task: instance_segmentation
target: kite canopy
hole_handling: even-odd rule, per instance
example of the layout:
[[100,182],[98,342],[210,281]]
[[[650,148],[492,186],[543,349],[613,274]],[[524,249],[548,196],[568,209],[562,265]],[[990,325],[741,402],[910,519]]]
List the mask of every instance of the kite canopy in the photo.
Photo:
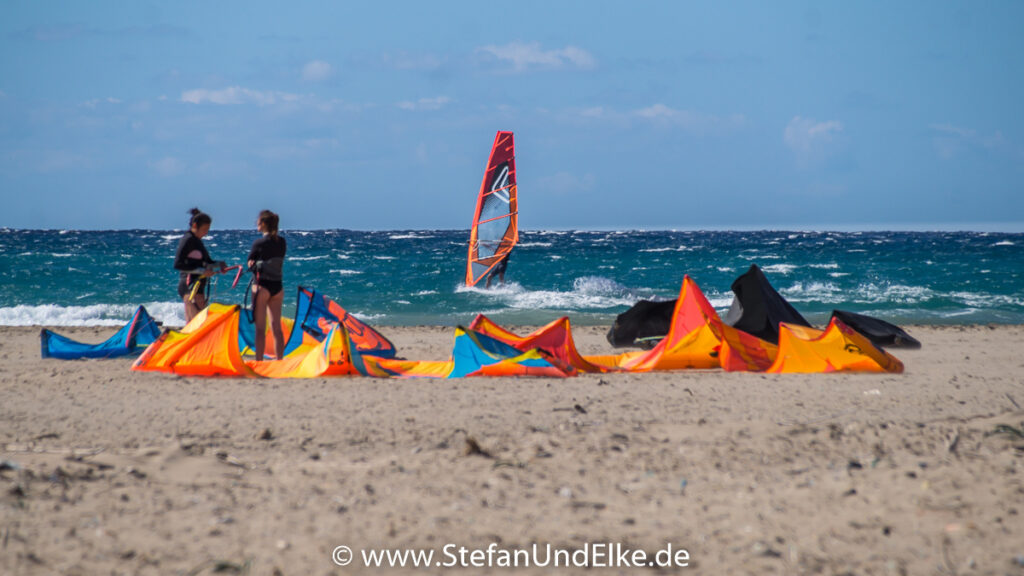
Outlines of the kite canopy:
[[564,316],[525,336],[519,336],[498,325],[480,313],[470,325],[470,329],[485,334],[525,352],[534,349],[539,349],[564,364],[573,367],[580,372],[589,373],[605,372],[618,370],[614,367],[598,365],[587,361],[577,350],[572,336],[569,318]]
[[228,376],[286,378],[307,378],[333,375],[364,374],[361,358],[342,323],[334,323],[320,342],[302,344],[282,359],[270,361],[245,360],[239,347],[239,333],[240,307],[213,303],[198,314],[181,331],[167,330],[152,344],[148,347],[134,364],[131,370],[167,372],[193,376]]
[[157,322],[150,316],[145,307],[140,305],[133,314],[132,319],[107,340],[98,344],[82,343],[43,328],[40,334],[42,357],[62,359],[107,358],[122,356],[136,353],[156,340],[161,335],[161,330]]
[[629,352],[616,356],[588,356],[586,360],[603,365],[612,365],[624,370],[640,372],[694,368],[717,368],[721,366],[721,352],[724,334],[749,356],[758,356],[753,352],[745,351],[745,345],[757,346],[758,339],[748,341],[739,337],[736,330],[724,325],[696,283],[687,275],[684,279],[672,313],[671,325],[665,337],[651,351]]
[[196,315],[179,331],[168,329],[142,353],[132,366],[132,370],[170,372],[184,375],[207,376],[253,376],[252,372],[243,360],[238,345],[239,306],[212,303]]
[[895,347],[916,349],[921,347],[921,343],[899,327],[888,322],[868,316],[847,311],[833,310],[832,318],[838,319],[848,326],[870,339],[875,346],[882,347]]
[[872,345],[869,339],[835,318],[825,331],[783,322],[779,324],[779,346],[723,322],[693,280],[686,275],[672,316],[671,325],[665,338],[652,350],[645,352],[631,352],[616,356],[588,356],[585,360],[602,365],[613,365],[625,370],[639,372],[688,368],[722,368],[727,371],[772,372],[776,373],[849,371],[868,372],[902,372],[903,366],[899,360]]
[[478,195],[470,236],[465,285],[473,286],[486,277],[497,264],[506,258],[518,241],[518,212],[514,143],[513,132],[498,132],[496,136]]
[[873,345],[868,338],[845,324],[837,318],[833,318],[824,331],[802,326],[791,326],[785,323],[780,324],[780,334],[778,354],[774,363],[765,371],[773,373],[814,373],[844,371],[869,372],[903,372],[904,366],[898,359]]
[[640,300],[628,310],[617,316],[607,335],[608,342],[614,347],[627,347],[639,345],[643,347],[645,343],[651,340],[637,342],[642,339],[662,338],[667,334],[671,326],[676,300],[658,301]]
[[[475,376],[530,376],[569,377],[585,372],[643,372],[699,368],[772,373],[853,371],[868,372],[902,372],[901,362],[873,345],[869,339],[835,317],[825,330],[780,322],[778,346],[723,322],[695,282],[686,275],[674,306],[667,334],[653,349],[606,356],[583,356],[576,349],[568,317],[563,317],[525,336],[519,336],[479,314],[469,329],[457,327],[450,360],[442,361],[395,359],[392,344],[370,327],[352,318],[339,305],[310,289],[299,288],[299,312],[292,325],[287,354],[281,359],[263,361],[245,360],[246,342],[239,330],[243,317],[239,307],[213,303],[192,319],[181,331],[167,330],[154,341],[134,363],[132,370],[170,372],[185,375],[302,378],[342,375],[357,375],[386,378],[455,378]],[[384,350],[391,358],[373,354]]]
[[779,322],[810,327],[810,323],[773,288],[760,268],[754,263],[748,271],[733,282],[731,288],[735,295],[731,306],[724,319],[725,323],[774,344],[779,342]]
[[489,335],[461,327],[456,328],[452,357],[447,361],[413,361],[405,360],[364,358],[367,368],[368,375],[382,377],[413,378],[454,378],[476,376],[536,376],[559,377],[576,376],[577,370],[544,351],[535,348],[524,352]]
[[[313,289],[300,286],[297,291],[296,314],[286,341],[284,356],[288,356],[302,345],[308,345],[323,341],[335,323],[343,324],[356,347],[361,353],[386,358],[394,357],[396,352],[394,346],[389,340],[374,329],[347,312],[341,305]],[[255,348],[255,328],[250,316],[242,313],[239,328],[239,344],[242,350]]]

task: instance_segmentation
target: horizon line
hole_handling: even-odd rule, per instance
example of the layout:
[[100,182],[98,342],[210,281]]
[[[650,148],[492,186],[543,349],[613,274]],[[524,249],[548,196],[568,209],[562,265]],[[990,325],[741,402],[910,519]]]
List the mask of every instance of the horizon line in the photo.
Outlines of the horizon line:
[[[1024,222],[1007,221],[1003,222],[922,223],[901,222],[897,223],[861,223],[824,226],[812,226],[796,224],[765,226],[757,225],[660,227],[656,226],[598,226],[586,228],[568,227],[520,228],[520,232],[535,233],[564,232],[816,232],[820,233],[835,232],[977,232],[1017,234],[1024,233]],[[455,232],[462,231],[469,232],[469,228],[323,228],[319,227],[309,228],[283,228],[282,232],[292,231],[301,232],[333,231],[337,230],[359,232]],[[66,228],[62,227],[24,228],[0,226],[0,231],[102,232],[139,230],[177,232],[186,228]],[[227,231],[250,231],[251,227],[235,228],[227,227],[214,230]]]

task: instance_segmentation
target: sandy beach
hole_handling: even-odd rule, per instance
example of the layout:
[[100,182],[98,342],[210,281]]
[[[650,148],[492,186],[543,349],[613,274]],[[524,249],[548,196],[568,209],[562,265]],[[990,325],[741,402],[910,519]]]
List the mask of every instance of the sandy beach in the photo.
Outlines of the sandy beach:
[[[441,573],[442,550],[526,549],[535,544],[572,551],[609,543],[654,555],[668,546],[688,551],[687,567],[661,568],[666,573],[723,574],[1023,574],[1024,562],[1024,438],[1002,426],[1024,427],[1024,326],[912,327],[907,330],[924,343],[922,350],[892,350],[907,365],[905,374],[764,375],[698,371],[668,373],[587,375],[565,380],[530,378],[401,381],[351,378],[305,380],[205,379],[129,371],[131,360],[65,361],[40,359],[38,328],[0,327],[0,574],[208,574],[311,575],[363,573]],[[380,328],[408,359],[444,359],[451,348],[451,327]],[[434,551],[434,562],[428,570],[363,566],[361,551],[384,548]],[[613,353],[600,326],[574,329],[579,349],[586,354]],[[594,568],[469,568],[463,573],[593,573]],[[107,328],[62,328],[58,332],[96,343],[114,331]],[[332,562],[332,551],[345,544],[357,558],[344,569]],[[638,568],[597,568],[597,573],[636,573]]]

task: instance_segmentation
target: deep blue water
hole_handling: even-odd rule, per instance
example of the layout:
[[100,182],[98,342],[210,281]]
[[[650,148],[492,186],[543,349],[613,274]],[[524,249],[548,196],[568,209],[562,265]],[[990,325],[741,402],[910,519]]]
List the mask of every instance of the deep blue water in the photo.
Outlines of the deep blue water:
[[[1024,323],[1024,234],[965,232],[820,232],[524,231],[510,263],[505,287],[488,291],[463,287],[468,231],[325,231],[283,231],[289,243],[285,285],[290,295],[300,283],[320,290],[360,317],[376,325],[454,325],[469,323],[480,311],[503,323],[537,325],[568,314],[576,324],[603,325],[640,298],[675,298],[685,273],[694,278],[714,305],[724,311],[732,300],[731,282],[752,264],[760,265],[776,289],[813,323],[824,323],[834,308],[861,312],[901,324]],[[175,290],[177,277],[171,266],[180,231],[36,231],[0,229],[0,272],[5,278],[0,297],[0,325],[78,325],[123,323],[137,304],[145,304],[152,314],[169,325],[183,324],[183,312]],[[205,241],[212,258],[241,264],[256,233],[214,229]],[[231,303],[242,302],[244,279],[236,290],[221,276],[213,299]]]

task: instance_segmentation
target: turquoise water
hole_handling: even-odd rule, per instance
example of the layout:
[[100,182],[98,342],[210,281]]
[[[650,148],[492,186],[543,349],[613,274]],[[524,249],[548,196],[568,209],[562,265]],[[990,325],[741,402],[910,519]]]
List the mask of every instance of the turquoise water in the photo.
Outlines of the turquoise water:
[[[290,294],[299,284],[317,288],[363,319],[377,325],[453,325],[469,323],[475,314],[484,313],[503,323],[537,325],[568,314],[576,325],[605,325],[639,298],[675,298],[685,273],[695,279],[714,306],[724,311],[731,301],[730,283],[753,263],[760,265],[775,288],[812,322],[823,324],[834,308],[861,312],[901,324],[1024,323],[1024,234],[959,232],[525,231],[510,263],[505,286],[490,291],[464,287],[467,231],[317,231],[283,231],[289,243],[285,285]],[[0,229],[0,270],[6,279],[0,297],[0,325],[111,325],[123,323],[137,304],[145,304],[152,314],[169,325],[183,324],[183,312],[176,293],[177,276],[171,265],[180,231],[33,231]],[[205,241],[213,258],[241,264],[255,236],[252,231],[213,230]],[[230,303],[242,303],[245,279],[232,291],[229,279],[219,278],[213,299]]]

